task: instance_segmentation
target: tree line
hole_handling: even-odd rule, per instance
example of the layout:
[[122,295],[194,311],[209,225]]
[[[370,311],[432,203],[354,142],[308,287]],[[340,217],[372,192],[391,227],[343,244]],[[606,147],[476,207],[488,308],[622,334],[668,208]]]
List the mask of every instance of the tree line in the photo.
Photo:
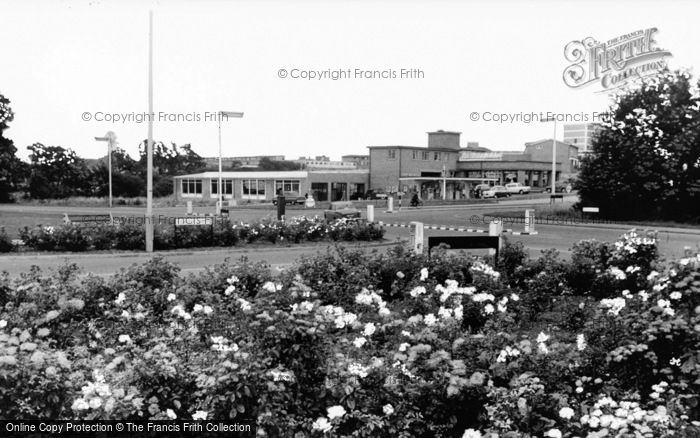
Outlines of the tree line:
[[[78,156],[74,150],[60,146],[48,146],[37,142],[27,147],[30,152],[28,163],[16,157],[17,149],[11,139],[3,135],[14,117],[9,100],[0,93],[0,202],[10,202],[17,197],[36,199],[67,198],[72,196],[101,197],[109,195],[109,172],[107,156],[96,160],[87,160]],[[193,150],[191,144],[178,145],[174,143],[167,144],[156,140],[153,145],[153,195],[157,197],[170,195],[173,191],[173,176],[199,172],[208,170],[204,159]],[[146,195],[146,183],[147,165],[146,149],[147,139],[139,144],[139,159],[134,159],[122,148],[115,146],[112,151],[112,192],[114,197],[134,197]],[[263,158],[257,169],[241,168],[238,161],[224,170],[297,170],[301,166],[292,162],[278,162]]]

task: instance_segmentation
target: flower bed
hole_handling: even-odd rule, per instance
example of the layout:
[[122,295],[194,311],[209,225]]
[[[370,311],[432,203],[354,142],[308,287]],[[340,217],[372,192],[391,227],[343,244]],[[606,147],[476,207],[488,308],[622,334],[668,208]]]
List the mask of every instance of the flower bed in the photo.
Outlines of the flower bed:
[[11,283],[6,277],[0,285],[0,418],[141,419],[210,419],[251,418],[257,423],[259,436],[454,437],[502,436],[509,437],[696,436],[700,431],[698,400],[700,373],[700,256],[660,264],[657,258],[655,237],[629,233],[612,245],[590,241],[574,246],[572,262],[561,261],[551,250],[538,259],[529,259],[520,245],[507,244],[495,269],[478,259],[435,251],[430,259],[397,247],[382,255],[341,248],[299,260],[294,267],[274,279],[265,263],[227,262],[186,278],[172,265],[158,258],[107,278],[77,277],[75,266],[67,266],[48,278],[34,271]]
[[[227,220],[216,220],[212,226],[188,226],[156,225],[154,233],[154,248],[158,250],[166,250],[179,248],[231,246],[263,242],[278,244],[326,241],[363,241],[382,240],[385,230],[376,224],[360,221],[340,219],[328,223],[320,218],[295,217],[285,222],[277,221],[263,221],[252,223],[238,223]],[[145,243],[145,230],[142,225],[130,224],[105,225],[99,224],[88,227],[68,224],[56,227],[38,227],[31,229],[27,227],[19,232],[24,248],[41,251],[72,251],[76,252],[92,250],[143,250]],[[17,250],[4,232],[0,230],[0,252],[7,252]]]

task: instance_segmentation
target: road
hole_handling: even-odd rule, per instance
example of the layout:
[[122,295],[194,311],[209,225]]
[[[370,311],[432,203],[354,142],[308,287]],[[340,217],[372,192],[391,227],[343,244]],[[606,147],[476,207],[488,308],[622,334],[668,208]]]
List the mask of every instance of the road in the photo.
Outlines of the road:
[[[522,211],[526,208],[549,203],[549,198],[535,199],[509,199],[490,204],[453,205],[418,208],[405,208],[389,214],[382,208],[375,208],[375,220],[387,223],[405,223],[416,221],[429,225],[437,225],[488,229],[488,221],[500,211]],[[555,248],[565,257],[569,256],[572,245],[580,240],[591,239],[614,241],[632,226],[612,224],[566,224],[536,223],[536,236],[507,236],[511,241],[523,241],[531,256],[535,257],[544,249]],[[284,268],[301,256],[323,251],[325,246],[296,247],[252,247],[229,249],[215,249],[196,252],[180,251],[165,253],[166,259],[179,264],[184,272],[195,272],[222,261],[227,257],[234,259],[244,255],[255,261],[263,260],[278,268]],[[128,254],[102,254],[33,255],[0,255],[0,270],[6,270],[14,277],[27,270],[32,265],[39,265],[42,269],[55,268],[66,261],[75,262],[87,271],[102,275],[109,274],[120,268],[145,261],[149,256],[144,253]],[[106,212],[105,208],[10,205],[0,207],[0,226],[13,222],[25,223],[40,219],[45,224],[58,224],[63,213],[76,214],[98,214]],[[659,232],[659,246],[662,254],[670,258],[682,256],[684,247],[700,248],[700,228],[657,228]],[[262,217],[273,217],[274,211],[270,209],[234,209],[231,215],[237,220],[247,221]],[[401,239],[405,241],[410,238],[410,229],[387,227],[386,240],[392,242]],[[143,214],[143,207],[118,207],[114,209],[114,216],[138,216]],[[183,207],[155,208],[155,215],[178,216],[183,215]],[[287,210],[288,216],[301,215],[322,215],[322,210]],[[461,233],[452,231],[425,230],[425,237],[433,235],[455,235]],[[504,221],[504,228],[511,228],[516,231],[524,229],[522,223],[510,224]],[[564,206],[576,202],[576,196],[566,196]],[[372,249],[383,251],[385,247]]]

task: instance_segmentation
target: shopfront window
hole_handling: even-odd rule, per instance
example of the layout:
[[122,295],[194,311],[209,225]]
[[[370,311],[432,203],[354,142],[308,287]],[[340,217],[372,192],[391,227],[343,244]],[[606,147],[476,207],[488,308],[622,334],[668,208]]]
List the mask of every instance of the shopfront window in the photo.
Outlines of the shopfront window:
[[364,198],[365,192],[365,184],[363,183],[350,183],[349,186],[350,200],[356,200],[362,198]]
[[181,179],[181,191],[183,195],[202,195],[202,179]]
[[320,202],[328,201],[328,183],[311,183],[311,189],[313,198],[317,201],[322,201]]
[[347,199],[346,195],[347,191],[347,183],[331,183],[331,197],[332,195],[331,201],[346,201]]
[[[223,195],[233,195],[233,180],[229,179],[222,179],[223,191]],[[219,181],[217,177],[211,180],[211,195],[219,195],[218,189],[218,185]]]
[[283,193],[290,193],[292,192],[298,194],[300,193],[300,180],[275,180],[275,193],[278,193],[281,189]]
[[251,179],[246,179],[241,181],[242,189],[242,199],[265,199],[265,180]]

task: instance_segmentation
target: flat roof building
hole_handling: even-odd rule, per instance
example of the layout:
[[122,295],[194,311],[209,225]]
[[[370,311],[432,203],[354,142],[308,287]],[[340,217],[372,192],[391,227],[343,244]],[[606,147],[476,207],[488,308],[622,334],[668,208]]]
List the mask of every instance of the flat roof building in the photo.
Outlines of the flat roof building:
[[[455,200],[467,198],[471,189],[478,183],[505,184],[511,182],[518,182],[535,187],[546,187],[550,181],[552,161],[552,140],[541,140],[525,144],[524,151],[494,151],[470,142],[467,148],[460,148],[460,133],[451,131],[428,132],[428,147],[399,145],[381,146],[367,146],[370,152],[369,169],[369,183],[370,189],[389,192],[416,192],[424,200],[438,199]],[[578,170],[578,147],[557,141],[555,181],[571,177]]]
[[[240,202],[271,202],[280,189],[287,196],[299,196],[312,195],[316,201],[341,201],[357,199],[363,197],[368,187],[368,170],[356,170],[254,171],[227,171],[222,173],[223,198]],[[215,202],[218,198],[219,172],[203,172],[194,174],[175,176],[174,181],[174,195],[178,201],[194,199]]]

